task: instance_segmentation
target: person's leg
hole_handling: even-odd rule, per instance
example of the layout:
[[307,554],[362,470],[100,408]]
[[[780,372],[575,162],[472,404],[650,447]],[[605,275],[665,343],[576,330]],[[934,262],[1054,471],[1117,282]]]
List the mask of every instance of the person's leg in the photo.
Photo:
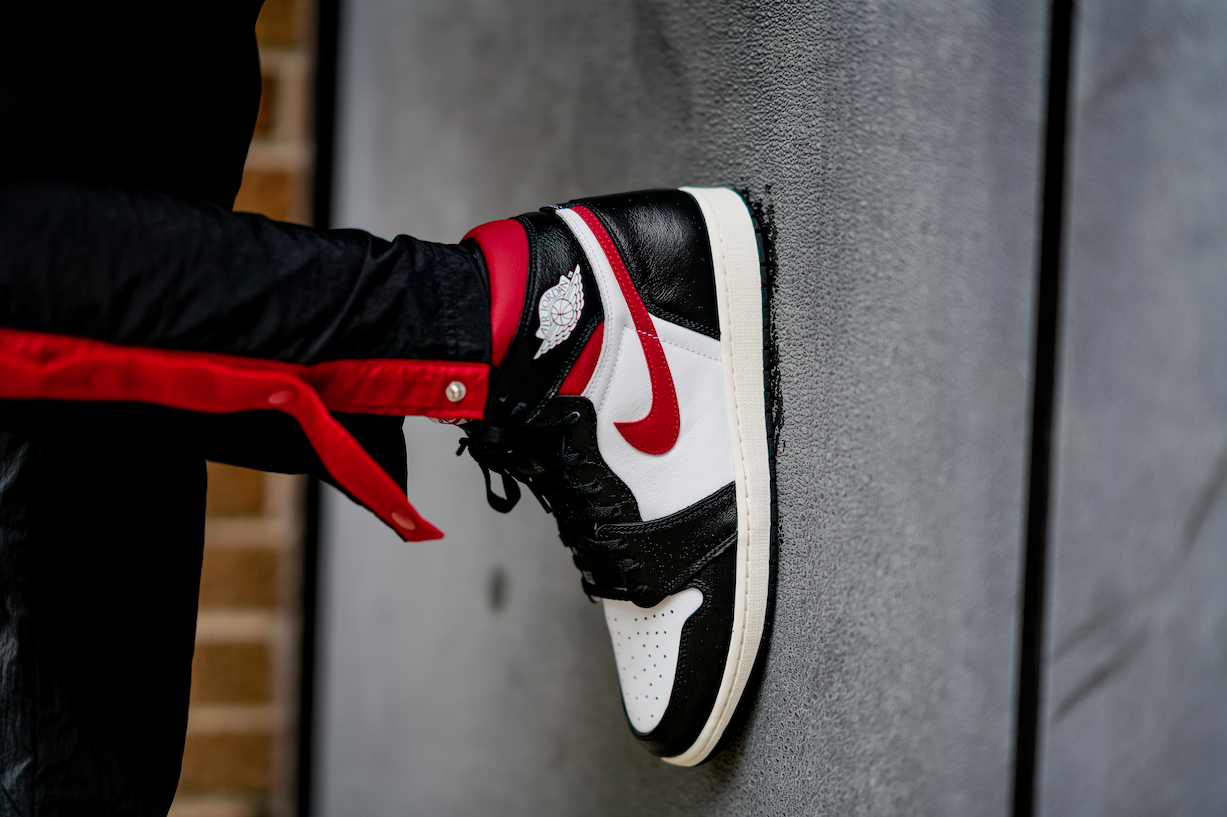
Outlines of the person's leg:
[[205,471],[203,460],[183,438],[183,415],[150,406],[28,402],[0,402],[0,731],[3,813],[74,815],[165,815],[177,787],[185,733],[202,554]]

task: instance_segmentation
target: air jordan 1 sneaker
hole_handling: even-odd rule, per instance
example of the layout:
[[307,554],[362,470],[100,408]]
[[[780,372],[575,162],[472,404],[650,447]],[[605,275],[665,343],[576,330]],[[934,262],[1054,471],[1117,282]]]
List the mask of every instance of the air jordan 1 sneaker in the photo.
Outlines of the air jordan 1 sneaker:
[[603,605],[629,727],[644,747],[671,763],[690,767],[710,758],[752,695],[752,678],[765,653],[773,605],[775,526],[772,438],[762,249],[758,225],[742,196],[725,188],[679,188],[588,198],[480,226],[464,237],[485,262],[491,286],[494,370],[483,420],[466,423],[462,443],[482,468],[491,506],[510,511],[525,485],[557,520],[560,536],[580,572],[583,592]]

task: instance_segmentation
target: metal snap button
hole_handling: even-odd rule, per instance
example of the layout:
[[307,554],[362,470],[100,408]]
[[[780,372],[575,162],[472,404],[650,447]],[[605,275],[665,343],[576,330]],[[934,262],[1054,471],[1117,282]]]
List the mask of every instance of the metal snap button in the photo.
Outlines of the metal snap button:
[[464,384],[459,381],[452,381],[447,386],[445,390],[445,394],[448,400],[452,402],[459,402],[465,397],[467,390]]

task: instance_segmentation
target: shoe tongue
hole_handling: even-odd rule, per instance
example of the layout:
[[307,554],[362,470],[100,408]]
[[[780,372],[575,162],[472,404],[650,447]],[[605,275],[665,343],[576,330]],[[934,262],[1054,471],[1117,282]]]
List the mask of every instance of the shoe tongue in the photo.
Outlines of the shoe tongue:
[[513,425],[531,421],[546,400],[554,395],[570,371],[590,335],[604,318],[597,283],[583,251],[561,220],[551,213],[532,213],[516,218],[527,236],[530,249],[523,303],[517,328],[492,381],[486,412],[486,418],[504,424]]

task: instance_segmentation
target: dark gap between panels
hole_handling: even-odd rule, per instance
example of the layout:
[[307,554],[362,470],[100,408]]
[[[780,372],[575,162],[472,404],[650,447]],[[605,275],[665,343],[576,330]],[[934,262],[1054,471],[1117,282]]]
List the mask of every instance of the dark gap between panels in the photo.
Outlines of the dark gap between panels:
[[[295,810],[298,817],[310,817],[312,810],[312,783],[314,776],[314,746],[316,709],[317,643],[319,628],[320,523],[321,483],[316,477],[309,477],[305,507],[306,517],[302,549],[301,626],[299,682],[298,740],[295,788]],[[330,228],[332,219],[338,59],[341,0],[317,0],[314,128],[315,158],[312,197],[313,225],[320,230]]]
[[1064,218],[1067,134],[1074,0],[1053,0],[1050,19],[1050,44],[1040,230],[1032,418],[1023,579],[1012,817],[1033,817],[1035,809],[1037,754],[1041,709],[1040,691],[1043,678],[1043,632],[1053,444],[1052,435],[1058,330],[1062,237]]

